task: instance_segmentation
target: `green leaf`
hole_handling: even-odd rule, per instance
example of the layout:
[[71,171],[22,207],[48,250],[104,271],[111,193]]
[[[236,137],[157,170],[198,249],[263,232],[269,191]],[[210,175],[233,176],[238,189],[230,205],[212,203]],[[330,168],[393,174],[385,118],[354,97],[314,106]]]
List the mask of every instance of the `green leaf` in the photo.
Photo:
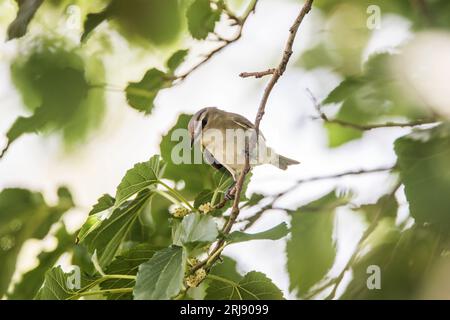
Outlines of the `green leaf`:
[[56,233],[56,237],[58,240],[58,245],[54,250],[41,252],[38,256],[39,263],[38,266],[24,274],[20,282],[15,285],[11,294],[8,294],[8,299],[28,300],[33,299],[41,287],[44,281],[46,271],[52,268],[63,253],[69,251],[74,245],[74,239],[73,235],[68,233],[63,225]]
[[19,38],[25,35],[27,30],[28,25],[43,2],[43,0],[21,0],[17,1],[19,6],[19,10],[15,19],[8,27],[8,41],[15,38]]
[[117,188],[116,194],[115,207],[120,206],[125,200],[157,183],[161,177],[164,171],[165,165],[164,161],[158,155],[154,155],[149,161],[136,164],[132,169],[128,170]]
[[193,38],[198,39],[205,39],[209,33],[214,31],[216,22],[220,19],[221,12],[219,9],[215,10],[211,8],[210,0],[195,0],[193,4],[189,8],[187,12],[188,27],[191,34]]
[[[140,265],[148,261],[154,254],[157,250],[156,248],[146,243],[142,243],[126,251],[119,256],[116,257],[106,269],[106,274],[136,275]],[[130,287],[134,287],[135,283],[135,280],[119,279],[104,280],[100,285],[101,290],[125,288]],[[133,298],[132,293],[119,293],[117,294],[110,294],[106,295],[108,300],[132,300]]]
[[[330,92],[328,96],[323,102],[324,104],[335,103],[341,103],[342,105],[337,114],[332,118],[345,122],[362,125],[378,124],[387,122],[394,117],[402,117],[414,120],[426,118],[430,117],[421,104],[420,99],[414,99],[403,94],[405,85],[403,79],[391,68],[393,58],[401,59],[398,57],[385,53],[372,56],[365,64],[362,73],[345,78],[335,89]],[[362,137],[362,131],[352,128],[347,127],[334,123],[325,123],[328,134],[330,147],[337,147],[345,143]]]
[[168,59],[167,63],[167,67],[172,74],[184,61],[188,53],[188,50],[178,50]]
[[161,89],[166,88],[171,86],[172,80],[170,76],[163,72],[155,68],[153,68],[146,72],[143,78],[138,82],[130,82],[125,90],[127,100],[130,106],[137,110],[145,113],[150,114],[154,106],[154,101],[157,95]]
[[100,213],[114,206],[115,202],[115,199],[111,196],[108,194],[104,194],[103,196],[98,199],[97,204],[94,205],[92,209],[89,213],[89,215],[93,215],[99,213]]
[[385,195],[378,200],[376,204],[365,204],[353,209],[354,211],[362,212],[365,216],[367,221],[370,222],[374,221],[376,219],[387,217],[396,218],[398,209],[398,204],[395,197],[389,195]]
[[107,20],[111,17],[112,12],[111,11],[111,6],[108,6],[104,11],[97,13],[91,13],[86,16],[86,19],[84,23],[84,29],[81,38],[81,42],[85,42],[93,30],[103,22]]
[[41,300],[66,300],[76,294],[76,290],[68,288],[69,278],[71,274],[64,273],[60,266],[48,270],[45,275],[45,279],[43,287],[39,291],[34,299]]
[[283,299],[283,295],[279,288],[264,274],[260,272],[253,271],[248,273],[238,282],[219,277],[212,277],[211,276],[205,299],[210,300],[279,300]]
[[149,261],[140,265],[136,280],[136,285],[133,292],[134,299],[141,300],[169,299],[177,295],[183,287],[183,282],[186,264],[186,254],[182,247],[172,246],[155,253]]
[[334,191],[319,199],[290,213],[292,217],[291,226],[291,238],[287,244],[287,254],[288,262],[287,266],[290,279],[290,290],[298,289],[298,297],[303,296],[316,283],[324,277],[333,264],[336,253],[333,237],[335,210],[337,205],[341,204],[342,201],[336,197]]
[[220,261],[214,264],[214,265],[209,273],[210,274],[219,276],[223,278],[237,282],[241,281],[243,277],[237,270],[237,262],[233,259],[229,257],[225,256],[222,255],[222,261]]
[[8,288],[10,281],[15,269],[18,255],[24,243],[29,239],[43,239],[47,234],[53,224],[59,220],[63,213],[73,207],[73,202],[66,188],[61,188],[58,193],[59,199],[57,206],[48,206],[40,193],[30,191],[23,189],[15,189],[11,188],[0,191],[0,293],[0,297],[4,294]]
[[428,222],[449,229],[450,227],[449,211],[450,205],[450,198],[447,193],[450,188],[450,130],[448,125],[442,125],[432,129],[417,131],[398,139],[395,143],[395,151],[398,157],[398,166],[401,178],[405,188],[405,192],[409,205],[411,215],[414,217],[417,223],[423,223]]
[[26,52],[15,59],[11,66],[12,81],[19,91],[25,105],[31,114],[18,117],[7,132],[8,146],[24,134],[30,133],[59,131],[69,146],[84,140],[92,130],[99,128],[105,111],[104,90],[92,90],[92,84],[104,83],[104,73],[103,64],[94,57],[87,59],[81,51],[60,38],[38,38]]
[[212,217],[207,215],[202,215],[198,213],[191,213],[184,217],[181,223],[177,227],[174,234],[173,238],[174,244],[181,246],[185,246],[186,248],[191,249],[203,246],[207,243],[212,242],[216,240],[219,234],[218,230],[217,225]]
[[238,231],[232,232],[226,239],[232,243],[236,243],[254,240],[278,240],[288,235],[289,231],[287,224],[283,222],[276,226],[268,230],[262,232],[251,234]]
[[[111,215],[94,228],[81,239],[81,243],[85,244],[88,248],[90,253],[93,254],[96,252],[99,264],[102,268],[108,265],[113,259],[130,230],[149,198],[153,195],[151,191],[147,190],[139,194],[134,200],[126,202],[120,207],[114,210]],[[95,217],[96,216],[90,216],[90,218]]]

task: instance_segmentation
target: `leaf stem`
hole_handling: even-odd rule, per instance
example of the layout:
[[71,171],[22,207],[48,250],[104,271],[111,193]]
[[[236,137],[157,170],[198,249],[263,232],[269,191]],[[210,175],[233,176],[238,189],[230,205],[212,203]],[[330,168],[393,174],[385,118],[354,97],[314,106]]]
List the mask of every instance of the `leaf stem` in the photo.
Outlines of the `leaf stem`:
[[162,181],[158,179],[158,183],[165,187],[166,189],[182,202],[188,206],[188,208],[195,212],[197,211],[179,192],[173,188],[172,188]]
[[99,290],[95,291],[81,292],[74,295],[68,298],[67,300],[72,300],[77,299],[84,296],[101,295],[109,294],[122,293],[129,293],[133,292],[133,288],[117,288],[119,289],[115,289]]

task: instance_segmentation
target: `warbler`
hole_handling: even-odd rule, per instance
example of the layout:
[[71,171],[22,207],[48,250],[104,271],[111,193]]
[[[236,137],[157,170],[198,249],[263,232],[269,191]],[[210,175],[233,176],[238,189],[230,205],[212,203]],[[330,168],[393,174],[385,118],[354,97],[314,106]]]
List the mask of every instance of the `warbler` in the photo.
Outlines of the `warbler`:
[[200,110],[193,115],[188,125],[188,130],[192,147],[198,143],[202,150],[205,161],[217,169],[225,168],[232,176],[235,183],[245,166],[247,155],[250,168],[263,164],[271,164],[285,171],[288,166],[298,164],[300,162],[278,154],[266,145],[265,139],[261,132],[256,133],[255,125],[242,115],[225,111],[214,107],[208,107]]

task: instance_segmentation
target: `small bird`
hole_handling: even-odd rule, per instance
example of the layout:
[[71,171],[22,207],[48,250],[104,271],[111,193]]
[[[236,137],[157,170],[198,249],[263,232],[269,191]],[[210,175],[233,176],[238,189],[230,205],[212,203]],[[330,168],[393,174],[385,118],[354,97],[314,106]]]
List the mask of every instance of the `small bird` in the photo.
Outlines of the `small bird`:
[[[235,183],[245,166],[246,155],[248,154],[250,168],[262,164],[271,164],[285,171],[289,165],[299,164],[298,161],[279,155],[266,145],[264,136],[259,132],[258,138],[254,124],[241,115],[221,110],[215,107],[208,107],[200,110],[193,115],[188,125],[188,129],[191,142],[191,148],[199,142],[205,160],[216,169],[221,169],[223,166],[232,176]],[[233,191],[231,187],[227,194],[228,197],[233,197]]]

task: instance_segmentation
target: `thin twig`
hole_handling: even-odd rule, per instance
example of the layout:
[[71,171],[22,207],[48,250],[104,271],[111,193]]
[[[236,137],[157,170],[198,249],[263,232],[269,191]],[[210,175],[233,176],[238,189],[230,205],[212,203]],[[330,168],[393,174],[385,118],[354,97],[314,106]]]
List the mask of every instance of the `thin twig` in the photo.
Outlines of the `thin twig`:
[[322,104],[318,102],[318,101],[311,91],[307,88],[307,92],[308,92],[315,107],[320,117],[324,122],[337,124],[341,126],[351,128],[362,131],[368,131],[373,129],[395,127],[412,127],[429,124],[434,124],[440,122],[434,119],[423,119],[410,122],[389,122],[377,124],[369,124],[365,125],[349,122],[343,120],[337,119],[330,119],[322,110]]
[[[290,32],[280,64],[273,73],[271,78],[265,90],[260,104],[258,110],[255,121],[255,127],[256,135],[258,138],[259,132],[259,126],[265,111],[266,105],[271,92],[278,80],[285,71],[290,58],[292,54],[292,47],[299,27],[305,16],[311,9],[312,4],[314,0],[307,0],[303,6],[289,31]],[[190,270],[191,274],[200,268],[206,265],[207,261],[211,267],[220,256],[220,254],[215,255],[223,246],[225,242],[225,237],[230,231],[240,212],[239,203],[245,177],[250,168],[249,161],[249,147],[246,142],[245,165],[236,183],[236,188],[235,197],[230,216],[225,225],[222,231],[224,237],[218,241],[215,247],[209,254],[208,258],[195,266]],[[216,258],[210,259],[213,255]]]
[[236,21],[238,29],[234,37],[230,39],[225,39],[220,36],[216,34],[218,36],[219,40],[223,42],[220,46],[211,51],[207,54],[195,65],[191,68],[185,72],[181,74],[176,76],[177,83],[178,82],[182,81],[188,77],[191,73],[199,68],[213,57],[220,52],[229,45],[239,40],[242,36],[243,29],[246,22],[251,13],[255,11],[256,5],[258,0],[252,0],[249,5],[243,16],[239,18],[233,15],[230,15],[230,11],[226,9],[226,14],[232,19]]
[[270,75],[275,73],[277,69],[272,68],[264,71],[258,72],[243,72],[239,74],[240,77],[245,78],[250,77],[261,78],[265,76]]
[[396,166],[392,166],[388,167],[383,167],[372,169],[365,170],[365,169],[344,172],[325,176],[321,176],[302,179],[296,180],[295,184],[285,190],[274,195],[271,201],[252,216],[246,219],[247,223],[244,228],[244,231],[248,229],[263,215],[265,211],[273,209],[280,209],[282,208],[275,207],[275,203],[281,198],[287,194],[294,191],[303,184],[306,183],[325,180],[329,180],[336,179],[344,177],[375,173],[385,172],[394,170]]

